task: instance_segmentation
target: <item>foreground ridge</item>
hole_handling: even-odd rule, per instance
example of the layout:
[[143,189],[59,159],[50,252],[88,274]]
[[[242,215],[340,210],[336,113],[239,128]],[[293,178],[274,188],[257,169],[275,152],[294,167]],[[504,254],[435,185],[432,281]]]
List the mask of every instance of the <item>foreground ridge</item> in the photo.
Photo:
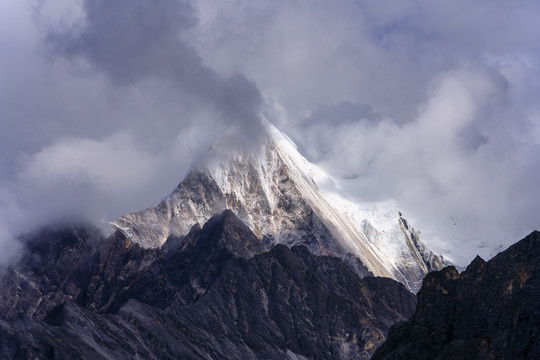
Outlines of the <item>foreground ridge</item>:
[[363,203],[352,201],[343,196],[339,181],[326,174],[323,170],[307,161],[297,150],[293,142],[268,122],[264,122],[266,131],[265,139],[260,144],[240,150],[230,150],[226,138],[211,148],[205,158],[197,164],[172,193],[156,207],[122,216],[113,225],[133,242],[148,248],[160,247],[170,235],[178,236],[185,235],[193,224],[202,224],[212,216],[226,209],[232,209],[268,248],[276,244],[294,245],[303,244],[316,254],[338,256],[348,261],[360,276],[373,275],[392,278],[403,283],[412,291],[418,291],[425,273],[443,268],[443,262],[422,244],[419,234],[402,216],[393,202]]
[[427,275],[418,294],[418,302],[415,314],[405,323],[391,327],[387,341],[376,351],[373,360],[389,359],[540,359],[540,322],[538,316],[540,310],[540,232],[535,231],[486,263],[480,256],[475,258],[463,273],[459,274],[453,266]]
[[391,279],[368,277],[361,279],[339,258],[313,255],[305,246],[288,247],[279,244],[268,251],[248,227],[229,210],[212,217],[203,227],[194,226],[184,238],[170,237],[161,249],[146,249],[132,243],[119,231],[105,240],[95,228],[87,226],[43,230],[24,239],[28,250],[23,259],[3,276],[0,291],[0,357],[8,359],[32,358],[129,359],[197,359],[206,358],[233,359],[293,359],[316,358],[341,359],[368,359],[396,320],[404,320],[412,314],[416,298],[403,285]]

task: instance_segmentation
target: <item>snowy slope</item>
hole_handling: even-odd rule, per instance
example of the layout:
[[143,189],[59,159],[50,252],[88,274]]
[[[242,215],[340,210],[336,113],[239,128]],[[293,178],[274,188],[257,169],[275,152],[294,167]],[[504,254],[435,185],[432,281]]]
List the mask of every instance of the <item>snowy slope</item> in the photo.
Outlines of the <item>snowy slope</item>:
[[171,234],[178,236],[186,234],[194,223],[202,224],[213,215],[225,209],[231,209],[253,229],[254,233],[268,244],[283,243],[289,245],[303,243],[317,254],[331,254],[347,258],[361,276],[369,272],[361,265],[355,264],[352,259],[358,258],[365,267],[376,276],[390,277],[402,282],[411,290],[417,290],[421,284],[421,279],[429,270],[442,268],[441,260],[425,248],[419,239],[419,235],[402,217],[393,201],[374,203],[361,203],[342,197],[339,181],[326,174],[321,168],[308,162],[298,151],[291,140],[268,122],[264,121],[266,135],[261,144],[244,150],[231,153],[224,144],[218,143],[209,150],[206,156],[165,200],[155,207],[122,216],[113,224],[132,240],[146,247],[160,247]]

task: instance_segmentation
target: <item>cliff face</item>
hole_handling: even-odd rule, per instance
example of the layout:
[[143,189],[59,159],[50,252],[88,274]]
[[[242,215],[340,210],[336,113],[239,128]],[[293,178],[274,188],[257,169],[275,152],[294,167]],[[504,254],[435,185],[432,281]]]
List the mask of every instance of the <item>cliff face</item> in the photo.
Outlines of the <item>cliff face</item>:
[[460,274],[452,267],[428,274],[418,294],[418,303],[414,315],[408,322],[392,327],[387,340],[374,354],[372,359],[540,359],[540,257],[540,233],[536,231],[487,262],[478,257]]
[[401,284],[390,279],[369,277],[361,279],[339,258],[313,255],[305,246],[286,247],[280,244],[267,251],[258,238],[230,210],[213,217],[202,227],[194,226],[185,237],[170,237],[161,249],[146,249],[131,243],[120,231],[107,239],[89,227],[73,227],[48,230],[26,238],[28,252],[21,262],[4,274],[0,291],[0,354],[1,358],[171,359],[175,358],[190,359],[216,358],[225,359],[278,359],[289,358],[368,359],[394,322],[408,318],[414,310],[415,297]]

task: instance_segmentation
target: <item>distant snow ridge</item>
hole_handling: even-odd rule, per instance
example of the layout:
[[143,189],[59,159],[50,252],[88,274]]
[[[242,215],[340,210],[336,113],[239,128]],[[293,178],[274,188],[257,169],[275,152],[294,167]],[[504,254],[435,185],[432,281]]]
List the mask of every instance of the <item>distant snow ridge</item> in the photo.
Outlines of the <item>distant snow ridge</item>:
[[294,143],[285,135],[267,121],[263,120],[266,131],[265,140],[259,145],[250,149],[231,153],[223,143],[215,144],[171,194],[155,207],[121,216],[113,225],[134,242],[146,247],[160,247],[170,235],[185,235],[194,224],[203,224],[213,215],[230,208],[268,245],[282,243],[287,245],[304,244],[316,254],[336,255],[345,259],[362,276],[369,274],[392,278],[403,283],[412,291],[418,291],[425,273],[443,268],[440,258],[426,249],[419,239],[419,235],[401,215],[393,201],[362,203],[346,199],[341,195],[339,181],[326,174],[321,168],[308,162],[298,151]]

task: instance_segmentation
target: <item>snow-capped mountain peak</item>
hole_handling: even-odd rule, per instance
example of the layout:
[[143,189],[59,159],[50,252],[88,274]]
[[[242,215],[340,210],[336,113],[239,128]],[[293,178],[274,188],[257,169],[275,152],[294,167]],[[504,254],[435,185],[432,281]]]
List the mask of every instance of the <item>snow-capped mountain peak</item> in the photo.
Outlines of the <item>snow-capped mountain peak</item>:
[[330,254],[346,258],[351,266],[361,275],[371,274],[393,278],[402,282],[411,290],[417,290],[421,284],[421,280],[428,271],[443,267],[440,259],[425,248],[419,239],[419,235],[401,215],[392,200],[374,203],[359,202],[344,197],[338,180],[329,175],[321,168],[307,161],[298,151],[295,143],[268,121],[262,120],[265,131],[263,141],[232,152],[226,138],[214,145],[171,194],[157,206],[138,212],[124,215],[113,224],[133,241],[145,247],[160,247],[170,235],[180,236],[186,234],[195,223],[203,224],[213,215],[227,209],[234,211],[266,245],[281,243],[288,245],[305,244],[316,254]]

